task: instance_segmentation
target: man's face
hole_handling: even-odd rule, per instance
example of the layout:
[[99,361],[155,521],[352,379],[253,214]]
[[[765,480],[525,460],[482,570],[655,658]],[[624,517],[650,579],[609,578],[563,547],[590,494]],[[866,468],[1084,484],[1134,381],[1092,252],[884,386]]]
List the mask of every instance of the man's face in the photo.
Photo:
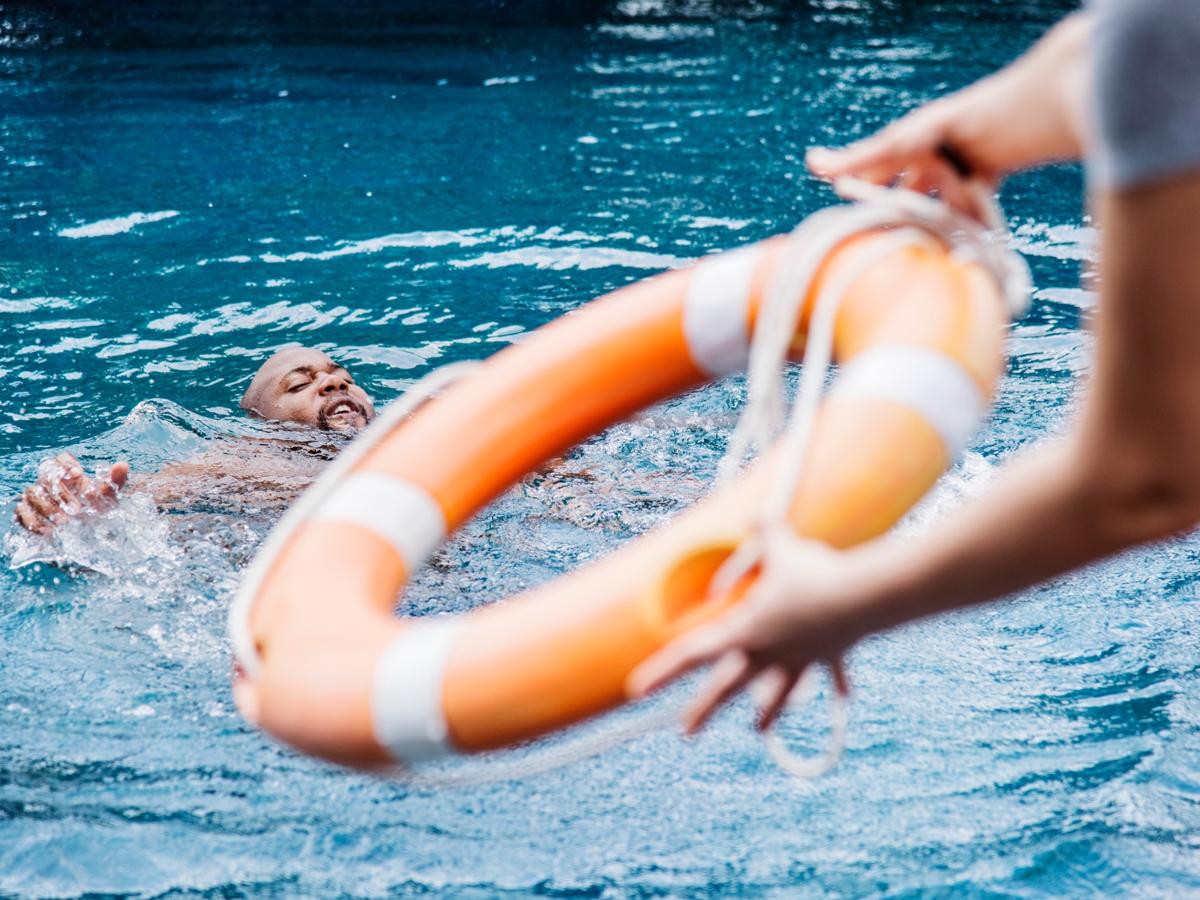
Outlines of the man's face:
[[364,427],[374,416],[374,408],[367,393],[353,382],[348,372],[322,352],[307,348],[287,348],[276,353],[266,361],[255,376],[242,401],[242,408],[268,419],[295,422],[333,430],[356,429]]

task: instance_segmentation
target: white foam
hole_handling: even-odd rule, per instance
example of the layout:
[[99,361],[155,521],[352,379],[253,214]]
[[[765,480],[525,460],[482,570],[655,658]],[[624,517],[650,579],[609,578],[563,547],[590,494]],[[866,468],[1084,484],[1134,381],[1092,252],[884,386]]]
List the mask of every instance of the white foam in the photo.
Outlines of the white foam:
[[713,37],[716,29],[708,25],[682,24],[657,25],[649,24],[606,24],[599,25],[598,32],[638,40],[655,42],[662,41],[676,41],[695,38]]
[[142,212],[135,212],[125,216],[107,219],[60,230],[57,235],[73,239],[109,236],[128,232],[141,225],[177,217],[181,214],[173,209],[148,213]]
[[351,310],[347,307],[339,306],[328,309],[309,303],[292,304],[285,301],[277,301],[268,305],[255,307],[252,303],[244,302],[224,305],[215,309],[213,317],[195,323],[191,330],[192,334],[207,335],[249,330],[270,326],[285,326],[305,331],[317,330],[331,324]]
[[90,302],[50,296],[35,297],[12,299],[0,299],[0,313],[26,313],[41,309],[70,309],[82,302]]
[[1013,234],[1013,247],[1025,255],[1048,257],[1065,260],[1093,261],[1098,258],[1099,237],[1097,229],[1089,225],[1050,225],[1043,223],[1025,223],[1016,228]]
[[173,313],[155,319],[146,324],[148,328],[155,331],[169,331],[174,330],[183,325],[193,323],[197,320],[194,314],[182,313]]
[[362,345],[346,347],[340,350],[338,358],[349,362],[385,365],[392,369],[407,370],[424,366],[432,359],[441,355],[441,347],[448,342],[431,342],[433,344],[410,348],[384,345]]
[[147,340],[143,339],[126,342],[116,342],[110,343],[100,349],[95,357],[104,359],[119,357],[141,352],[164,349],[175,346],[176,342],[172,340]]
[[1081,288],[1046,288],[1036,292],[1034,298],[1076,307],[1082,310],[1091,310],[1097,306],[1099,297],[1098,292]]
[[45,355],[94,349],[106,345],[106,341],[93,335],[81,337],[65,337],[53,344],[43,345],[39,343],[27,344],[16,351],[17,357],[32,354],[41,354]]
[[526,266],[557,271],[571,269],[587,270],[609,267],[620,267],[649,270],[660,270],[677,268],[690,264],[692,260],[674,256],[643,251],[633,251],[604,247],[564,247],[530,246],[509,250],[482,254],[476,258],[451,260],[450,265],[459,268],[483,266],[493,269],[514,266]]
[[[320,261],[347,256],[376,253],[387,248],[423,248],[449,246],[473,246],[488,240],[480,228],[463,231],[437,231],[398,233],[357,241],[341,243],[333,249],[315,252],[299,251],[284,255],[267,253],[258,257],[263,263],[278,263],[315,260]],[[250,261],[241,259],[229,258],[223,261]]]
[[[255,262],[276,263],[331,260],[342,257],[373,254],[391,248],[475,247],[481,245],[501,245],[530,241],[578,244],[597,244],[604,241],[633,239],[633,233],[622,231],[602,236],[556,226],[540,230],[532,226],[509,225],[493,229],[471,228],[454,231],[446,230],[397,233],[353,241],[339,241],[332,248],[318,251],[300,251],[284,254],[267,252],[254,257],[242,254],[197,261],[201,266],[216,262],[243,264]],[[544,269],[586,269],[616,266],[652,270],[677,267],[687,264],[691,260],[641,251],[629,251],[605,247],[548,247],[539,243],[503,250],[473,258],[450,261],[450,265],[458,267],[485,266],[496,268],[517,265],[526,265]],[[729,219],[699,219],[694,227],[723,227],[736,230],[750,223]],[[390,266],[410,265],[410,260],[386,264]],[[648,243],[650,238],[640,238],[638,243]],[[424,263],[415,268],[430,266],[436,263]]]
[[742,220],[699,216],[691,218],[687,227],[695,229],[724,228],[730,230],[736,231],[744,228],[751,224],[751,220]]

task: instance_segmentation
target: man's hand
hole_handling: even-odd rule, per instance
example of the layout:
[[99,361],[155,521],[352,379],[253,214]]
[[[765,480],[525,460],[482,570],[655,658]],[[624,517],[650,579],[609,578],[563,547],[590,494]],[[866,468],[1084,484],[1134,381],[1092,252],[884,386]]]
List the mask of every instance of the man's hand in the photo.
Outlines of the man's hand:
[[37,481],[25,490],[15,510],[16,522],[29,531],[46,536],[52,534],[55,528],[73,518],[100,513],[112,508],[117,502],[120,489],[128,478],[129,468],[127,462],[117,462],[110,469],[106,477],[88,478],[76,457],[66,452],[45,460],[39,467]]
[[709,683],[684,714],[685,731],[692,734],[703,726],[717,709],[761,675],[768,675],[769,688],[757,725],[762,730],[768,729],[783,710],[792,690],[809,665],[821,661],[829,664],[837,690],[845,695],[849,689],[840,657],[867,632],[857,614],[851,568],[842,554],[815,542],[800,541],[781,529],[767,536],[761,577],[744,601],[720,618],[679,638],[639,666],[628,679],[629,694],[642,697],[698,666],[716,662]]

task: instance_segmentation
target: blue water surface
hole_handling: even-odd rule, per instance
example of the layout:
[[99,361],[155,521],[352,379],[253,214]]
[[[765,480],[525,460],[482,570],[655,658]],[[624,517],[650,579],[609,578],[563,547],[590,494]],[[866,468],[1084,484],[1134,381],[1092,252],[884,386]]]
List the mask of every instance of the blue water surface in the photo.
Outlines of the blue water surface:
[[[599,294],[690,259],[784,231],[833,199],[801,166],[806,146],[847,141],[1012,59],[1073,3],[851,0],[716,5],[632,0],[548,18],[543,4],[497,16],[492,4],[372,24],[360,5],[353,29],[310,6],[259,17],[206,4],[204,12],[98,30],[38,6],[0,10],[0,497],[11,502],[46,454],[67,446],[92,466],[127,457],[139,474],[253,432],[236,405],[253,368],[274,348],[296,340],[328,350],[383,401],[442,363],[481,358]],[[741,703],[693,742],[664,731],[534,779],[444,791],[382,782],[297,756],[243,724],[231,705],[224,614],[241,567],[279,510],[235,502],[221,486],[165,514],[135,502],[103,532],[68,548],[89,568],[15,564],[30,547],[10,538],[0,571],[0,893],[22,896],[674,896],[1175,896],[1200,890],[1200,696],[1191,623],[1200,543],[1185,537],[1031,591],[1017,601],[906,628],[855,650],[849,752],[830,777],[799,787],[767,760]],[[465,529],[416,581],[409,601],[416,612],[461,611],[555,576],[656,525],[704,492],[742,393],[736,381],[672,401],[587,443],[554,471],[529,479]],[[1002,459],[1063,425],[1090,352],[1086,324],[1096,296],[1079,270],[1096,252],[1075,166],[1013,178],[1002,197],[1038,287],[1032,312],[1010,333],[1011,365],[994,414],[966,459],[904,527],[922,528],[984,488]],[[802,750],[819,747],[827,725],[798,713],[782,730]]]

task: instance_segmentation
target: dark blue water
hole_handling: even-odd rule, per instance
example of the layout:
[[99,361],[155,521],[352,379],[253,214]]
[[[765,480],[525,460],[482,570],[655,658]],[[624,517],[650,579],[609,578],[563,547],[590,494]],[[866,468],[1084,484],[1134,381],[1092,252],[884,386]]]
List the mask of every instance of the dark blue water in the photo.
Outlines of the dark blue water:
[[[809,144],[845,141],[1012,58],[1072,3],[817,1],[776,7],[622,4],[549,20],[468,8],[456,23],[391,17],[374,29],[355,4],[353,27],[315,15],[230,13],[229,29],[185,16],[91,32],[43,12],[0,11],[0,495],[14,497],[46,453],[71,446],[91,465],[126,456],[140,474],[256,431],[235,410],[252,369],[274,347],[297,340],[330,351],[383,401],[443,362],[479,358],[601,293],[702,254],[779,233],[832,199],[799,162]],[[0,892],[18,895],[263,896],[328,895],[792,896],[797,895],[1177,895],[1199,890],[1200,697],[1191,624],[1200,544],[1190,538],[1137,553],[1031,592],[1017,602],[908,628],[856,650],[849,753],[833,775],[801,789],[770,764],[737,706],[694,742],[664,732],[534,780],[453,791],[414,790],[330,768],[276,746],[242,724],[230,702],[224,611],[240,568],[278,509],[229,501],[227,485],[202,485],[166,514],[134,501],[102,534],[76,534],[59,550],[96,571],[33,565],[0,573]],[[459,610],[501,597],[605,552],[699,496],[720,452],[741,387],[733,383],[677,400],[580,448],[558,471],[523,484],[453,542],[412,588],[415,610]],[[1060,427],[1070,414],[1073,378],[1088,367],[1087,318],[1096,296],[1080,286],[1080,263],[1094,256],[1078,169],[1060,168],[1012,180],[1003,198],[1039,288],[1032,313],[1011,333],[1012,364],[994,415],[964,463],[905,528],[920,528],[984,487],[1002,457]],[[783,730],[800,747],[817,747],[825,724],[800,715]],[[5,564],[31,550],[10,539]]]

